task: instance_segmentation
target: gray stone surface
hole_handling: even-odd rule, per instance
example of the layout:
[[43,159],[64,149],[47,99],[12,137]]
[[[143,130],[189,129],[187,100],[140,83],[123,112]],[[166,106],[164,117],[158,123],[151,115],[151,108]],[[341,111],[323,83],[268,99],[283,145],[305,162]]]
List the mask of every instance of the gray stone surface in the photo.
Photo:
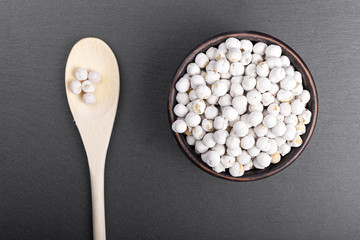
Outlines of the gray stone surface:
[[[0,239],[92,239],[89,176],[85,152],[67,104],[64,88],[64,70],[68,53],[74,43],[85,36],[95,36],[107,41],[117,57],[121,72],[121,91],[120,102],[106,165],[106,214],[108,239],[358,239],[360,232],[360,163],[359,98],[360,1],[219,1],[69,1],[31,1],[7,0],[0,3]],[[190,50],[202,41],[218,33],[237,30],[254,30],[264,32],[283,40],[300,54],[312,72],[319,93],[319,118],[313,137],[305,151],[288,169],[267,179],[248,183],[230,182],[213,177],[194,166],[179,149],[171,133],[168,123],[166,105],[169,84],[177,66]]]

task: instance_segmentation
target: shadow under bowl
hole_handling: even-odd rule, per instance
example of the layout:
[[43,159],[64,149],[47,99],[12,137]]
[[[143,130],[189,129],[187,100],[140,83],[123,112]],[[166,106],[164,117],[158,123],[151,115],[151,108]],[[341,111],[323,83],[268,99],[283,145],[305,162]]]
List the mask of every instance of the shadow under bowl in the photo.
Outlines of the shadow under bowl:
[[176,83],[186,72],[186,68],[189,63],[193,62],[197,54],[203,52],[205,53],[208,48],[218,45],[230,37],[234,37],[240,39],[247,39],[253,42],[263,42],[269,45],[272,44],[278,44],[282,49],[282,54],[287,56],[296,70],[302,73],[303,87],[310,92],[311,98],[306,107],[311,111],[312,115],[310,123],[306,125],[306,133],[301,136],[303,140],[302,145],[296,148],[292,147],[290,152],[282,158],[280,162],[276,164],[272,164],[268,167],[262,170],[254,169],[245,172],[244,176],[238,177],[233,177],[227,172],[218,173],[214,171],[206,163],[202,161],[200,155],[194,152],[194,148],[188,145],[184,134],[173,133],[178,144],[187,157],[197,166],[208,173],[209,173],[220,178],[235,181],[250,181],[265,178],[273,175],[284,169],[297,159],[303,151],[308,143],[313,133],[317,119],[318,107],[318,101],[316,87],[310,71],[304,62],[296,52],[283,42],[267,34],[251,31],[240,31],[236,32],[224,33],[211,38],[203,42],[190,53],[180,64],[172,80],[169,91],[168,102],[168,112],[170,127],[176,119],[173,109],[176,104],[176,96],[177,92],[175,88]]

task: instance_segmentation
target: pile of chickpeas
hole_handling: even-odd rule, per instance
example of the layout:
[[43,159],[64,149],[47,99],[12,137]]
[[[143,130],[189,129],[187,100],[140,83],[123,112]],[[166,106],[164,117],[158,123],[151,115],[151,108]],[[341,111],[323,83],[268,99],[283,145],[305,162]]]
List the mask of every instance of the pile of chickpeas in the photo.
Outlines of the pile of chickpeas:
[[96,103],[96,97],[94,93],[95,91],[95,87],[94,83],[98,82],[101,80],[101,76],[98,72],[94,71],[90,71],[89,73],[84,69],[80,68],[75,71],[75,76],[77,80],[73,80],[70,84],[70,90],[75,94],[80,94],[84,91],[83,98],[83,102],[86,104],[92,104]]
[[177,103],[173,110],[177,118],[172,125],[173,131],[185,134],[187,143],[195,148],[195,152],[201,155],[201,159],[217,173],[224,172],[227,168],[232,176],[239,177],[253,168],[262,169],[279,162],[283,156],[289,153],[292,147],[299,147],[302,143],[302,136],[306,131],[306,124],[310,123],[311,113],[306,106],[310,99],[310,92],[303,89],[301,73],[295,70],[287,56],[283,55],[281,47],[277,45],[268,45],[262,42],[254,43],[246,39],[229,38],[216,47],[211,47],[204,53],[200,53],[196,56],[195,61],[187,65],[187,73],[178,80],[175,86],[177,91],[176,99]]

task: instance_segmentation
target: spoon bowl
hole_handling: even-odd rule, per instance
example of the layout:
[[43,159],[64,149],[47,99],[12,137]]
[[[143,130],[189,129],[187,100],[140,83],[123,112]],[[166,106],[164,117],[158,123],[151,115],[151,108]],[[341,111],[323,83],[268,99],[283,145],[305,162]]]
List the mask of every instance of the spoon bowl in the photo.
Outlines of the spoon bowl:
[[[69,105],[76,124],[80,133],[87,155],[90,173],[92,197],[93,217],[93,231],[95,240],[106,240],[105,221],[104,194],[104,172],[106,155],[111,135],[119,98],[120,79],[118,65],[115,56],[109,46],[102,40],[95,38],[84,38],[77,42],[73,47],[69,55],[66,66],[65,75],[65,83],[66,93]],[[96,89],[95,93],[97,100],[95,104],[88,105],[83,102],[82,98],[82,94],[77,95],[71,92],[69,86],[72,80],[76,80],[75,76],[75,72],[78,68],[82,68],[88,71],[94,70],[101,74],[101,80],[95,84]]]

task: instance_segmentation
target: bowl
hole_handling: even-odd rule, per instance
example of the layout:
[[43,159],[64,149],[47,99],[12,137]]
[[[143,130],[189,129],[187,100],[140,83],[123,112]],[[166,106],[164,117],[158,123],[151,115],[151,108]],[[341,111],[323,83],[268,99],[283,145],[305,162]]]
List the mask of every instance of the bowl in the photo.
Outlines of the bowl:
[[308,109],[312,112],[312,117],[310,123],[306,125],[306,133],[302,135],[303,142],[301,146],[296,148],[292,147],[290,152],[282,158],[280,162],[276,164],[272,164],[268,167],[262,170],[254,169],[245,172],[244,176],[238,177],[233,177],[227,172],[218,173],[214,171],[206,163],[202,161],[200,155],[196,154],[193,147],[188,145],[184,135],[172,131],[177,142],[180,148],[191,161],[193,163],[200,168],[210,174],[223,179],[242,182],[247,181],[251,181],[265,178],[273,175],[288,167],[291,163],[295,161],[304,150],[308,143],[313,133],[317,119],[318,107],[318,101],[316,87],[312,76],[308,68],[304,62],[296,52],[286,44],[278,39],[267,34],[253,31],[240,31],[234,32],[220,34],[205,41],[198,46],[192,51],[187,56],[178,67],[170,85],[168,99],[168,113],[170,126],[176,119],[173,109],[176,104],[176,92],[175,85],[179,78],[183,76],[189,63],[193,62],[195,57],[198,53],[205,52],[209,47],[216,46],[230,37],[234,37],[240,39],[247,39],[256,42],[263,42],[267,44],[278,44],[282,49],[282,53],[290,59],[291,63],[302,75],[304,89],[306,89],[310,92],[311,98],[306,107]]

